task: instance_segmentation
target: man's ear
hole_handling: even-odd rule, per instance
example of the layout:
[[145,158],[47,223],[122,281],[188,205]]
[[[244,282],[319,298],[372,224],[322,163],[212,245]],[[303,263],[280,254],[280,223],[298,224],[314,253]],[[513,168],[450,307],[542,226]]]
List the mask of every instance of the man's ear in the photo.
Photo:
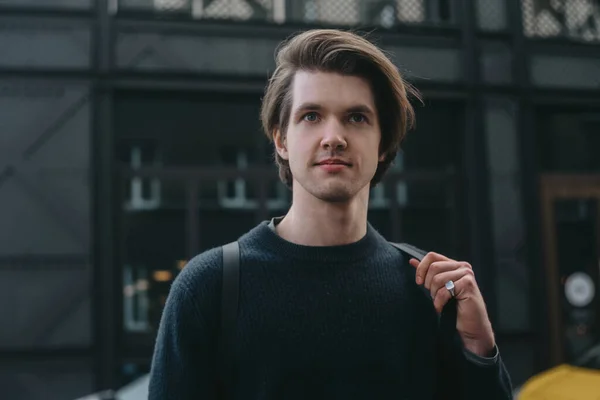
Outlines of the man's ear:
[[282,135],[281,131],[279,128],[275,128],[274,131],[273,135],[273,139],[275,146],[275,148],[278,154],[282,159],[287,160],[289,159],[287,147],[286,143],[286,139],[284,135]]
[[387,154],[386,153],[382,153],[379,157],[378,161],[381,162],[385,161],[385,160],[387,156]]

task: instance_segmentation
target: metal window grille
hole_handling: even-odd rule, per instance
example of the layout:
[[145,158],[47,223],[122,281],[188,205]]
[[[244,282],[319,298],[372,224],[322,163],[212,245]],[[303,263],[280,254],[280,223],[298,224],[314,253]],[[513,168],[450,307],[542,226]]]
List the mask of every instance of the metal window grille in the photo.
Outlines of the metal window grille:
[[525,35],[529,37],[549,38],[560,37],[589,42],[600,40],[600,8],[598,0],[522,0],[523,27]]
[[426,6],[425,1],[421,0],[396,0],[396,9],[397,17],[398,21],[406,23],[419,23],[425,21],[426,17]]
[[507,28],[507,0],[500,1],[496,0],[476,0],[476,9],[478,26],[483,29],[489,31],[499,31]]
[[356,26],[379,26],[390,28],[398,24],[440,23],[444,24],[455,21],[454,10],[457,3],[451,0],[111,0],[118,3],[115,9],[135,11],[152,11],[168,14],[187,15],[197,19],[261,20],[275,23],[296,22],[314,24]]
[[154,11],[164,13],[168,13],[189,14],[191,11],[192,0],[109,0],[109,9],[114,12],[121,10],[129,10]]
[[415,24],[427,22],[439,23],[448,22],[453,18],[451,4],[445,0],[304,0],[304,13],[301,19],[305,22],[342,25],[378,25],[386,28],[390,28],[399,23],[408,24]]
[[358,0],[309,0],[304,2],[304,21],[311,23],[322,23],[338,25],[355,25],[359,24],[359,17]]
[[147,11],[153,11],[161,13],[186,15],[201,19],[228,19],[237,20],[260,19],[269,21],[273,20],[273,5],[285,0],[112,0],[118,2],[117,8],[122,10]]
[[154,0],[154,8],[158,11],[188,11],[190,8],[190,0]]
[[272,16],[273,0],[193,0],[192,7],[192,14],[194,18],[219,19],[247,20],[254,19],[272,20]]

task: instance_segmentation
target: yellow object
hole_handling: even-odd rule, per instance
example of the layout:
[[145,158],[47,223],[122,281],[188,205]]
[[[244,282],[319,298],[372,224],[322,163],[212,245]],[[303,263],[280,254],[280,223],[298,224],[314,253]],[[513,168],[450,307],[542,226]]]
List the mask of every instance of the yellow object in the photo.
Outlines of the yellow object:
[[518,400],[596,400],[600,399],[600,370],[589,369],[563,364],[530,378],[523,386],[518,396]]

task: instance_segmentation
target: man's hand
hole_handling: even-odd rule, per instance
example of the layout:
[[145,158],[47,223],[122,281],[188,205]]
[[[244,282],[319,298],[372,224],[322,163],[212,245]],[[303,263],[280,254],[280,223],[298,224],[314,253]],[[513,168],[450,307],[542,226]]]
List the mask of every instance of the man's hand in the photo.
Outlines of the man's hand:
[[455,287],[454,291],[457,302],[457,329],[467,350],[484,357],[489,355],[495,345],[494,335],[483,298],[477,285],[471,265],[466,262],[456,261],[439,254],[430,252],[420,262],[414,258],[409,261],[412,266],[416,268],[416,283],[419,285],[423,284],[430,292],[436,309],[439,314],[452,296],[450,292],[444,285],[452,279]]

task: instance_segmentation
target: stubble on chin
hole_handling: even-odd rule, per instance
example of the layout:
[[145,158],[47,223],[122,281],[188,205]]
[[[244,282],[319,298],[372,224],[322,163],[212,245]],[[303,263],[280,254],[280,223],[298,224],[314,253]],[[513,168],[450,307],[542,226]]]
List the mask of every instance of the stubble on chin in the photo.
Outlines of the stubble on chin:
[[324,184],[323,186],[314,188],[315,190],[312,191],[313,196],[317,198],[322,201],[330,203],[344,203],[350,201],[358,193],[353,193],[351,189],[345,185],[337,183],[339,184]]

